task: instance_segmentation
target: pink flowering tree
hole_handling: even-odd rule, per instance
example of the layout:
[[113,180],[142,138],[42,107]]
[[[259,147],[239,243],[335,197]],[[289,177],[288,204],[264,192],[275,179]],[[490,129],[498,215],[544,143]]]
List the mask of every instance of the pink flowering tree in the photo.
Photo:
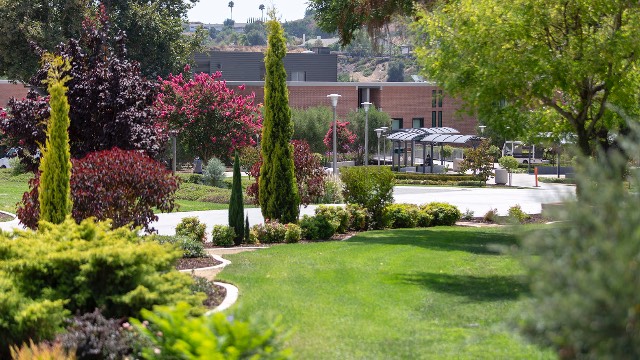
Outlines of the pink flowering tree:
[[[337,129],[337,150],[338,154],[350,153],[353,149],[352,148],[357,138],[355,134],[350,130],[348,128],[349,122],[345,121],[346,122],[337,121],[336,127]],[[332,153],[333,149],[333,122],[332,122],[327,133],[326,134],[323,141],[327,148],[329,153]]]
[[[261,131],[262,119],[258,107],[254,103],[254,94],[246,96],[237,94],[226,86],[226,82],[220,80],[220,71],[212,75],[204,73],[197,74],[191,79],[187,79],[181,74],[175,76],[171,74],[166,80],[160,79],[163,88],[154,105],[165,122],[166,130],[177,131],[180,142],[187,152],[201,157],[205,162],[212,157],[217,157],[227,162],[235,150],[248,146],[256,144],[256,135]],[[189,71],[189,67],[185,67],[185,72]]]

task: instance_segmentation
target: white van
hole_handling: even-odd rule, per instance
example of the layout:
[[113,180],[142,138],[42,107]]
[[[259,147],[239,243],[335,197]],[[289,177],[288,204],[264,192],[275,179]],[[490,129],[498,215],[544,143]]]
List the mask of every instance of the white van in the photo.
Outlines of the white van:
[[502,156],[513,156],[519,163],[524,164],[528,164],[529,162],[532,164],[538,164],[546,162],[542,159],[542,155],[536,153],[535,145],[526,145],[521,141],[505,141],[502,150]]

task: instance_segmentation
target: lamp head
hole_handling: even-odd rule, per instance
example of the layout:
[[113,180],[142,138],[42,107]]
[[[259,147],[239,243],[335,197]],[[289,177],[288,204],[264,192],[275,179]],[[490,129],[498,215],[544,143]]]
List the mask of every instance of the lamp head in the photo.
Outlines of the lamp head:
[[384,131],[384,129],[380,128],[378,128],[373,131],[375,131],[378,138],[380,138],[381,135]]
[[364,102],[360,104],[362,105],[365,112],[366,113],[368,113],[369,109],[369,107],[373,104],[369,102]]
[[341,96],[342,95],[336,94],[331,94],[326,96],[329,98],[330,98],[332,106],[335,107],[337,106],[338,100]]

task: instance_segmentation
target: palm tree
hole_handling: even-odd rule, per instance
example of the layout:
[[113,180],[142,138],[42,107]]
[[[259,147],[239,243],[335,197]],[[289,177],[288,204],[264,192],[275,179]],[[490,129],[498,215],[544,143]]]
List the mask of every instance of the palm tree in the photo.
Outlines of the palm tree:
[[259,10],[260,10],[262,14],[261,17],[261,21],[264,21],[264,16],[263,12],[265,8],[266,7],[262,4],[259,5]]
[[231,0],[228,4],[229,9],[230,7],[231,13],[231,21],[233,18],[233,14],[232,16],[233,12],[232,11],[234,6],[234,2],[232,1]]

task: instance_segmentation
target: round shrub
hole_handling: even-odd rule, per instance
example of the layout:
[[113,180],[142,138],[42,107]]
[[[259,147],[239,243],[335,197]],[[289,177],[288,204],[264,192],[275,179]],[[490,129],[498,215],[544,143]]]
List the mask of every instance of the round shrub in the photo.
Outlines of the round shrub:
[[413,228],[417,226],[420,215],[420,211],[417,205],[411,204],[392,204],[387,206],[385,216],[385,221],[387,225],[392,228]]
[[457,221],[461,219],[462,214],[456,206],[447,203],[439,202],[433,202],[421,206],[421,210],[432,217],[433,219],[431,223],[432,226],[450,226],[454,225]]
[[322,204],[339,204],[344,202],[344,198],[342,194],[342,183],[340,179],[332,176],[324,176],[324,193],[318,198],[317,203]]
[[285,242],[288,243],[296,243],[300,241],[301,240],[302,232],[301,227],[295,224],[291,223],[290,223],[286,225]]
[[212,238],[213,244],[217,246],[230,247],[234,246],[235,231],[230,227],[226,225],[214,225],[212,232]]
[[226,167],[224,163],[220,159],[213,157],[207,163],[203,170],[203,182],[208,185],[222,187],[225,176]]
[[285,225],[280,223],[276,221],[265,221],[265,223],[256,225],[253,227],[253,231],[256,235],[257,239],[260,243],[280,243],[285,242],[286,230]]
[[303,238],[311,240],[326,240],[331,238],[336,233],[339,223],[330,217],[323,214],[317,214],[319,215],[312,216],[304,215],[300,222],[300,226],[302,229]]
[[315,215],[322,215],[326,216],[333,222],[339,223],[335,231],[337,233],[345,233],[349,226],[349,214],[347,210],[342,207],[338,206],[333,206],[319,205],[315,210]]
[[198,217],[184,217],[181,221],[176,227],[175,231],[176,235],[180,235],[187,236],[200,241],[204,242],[206,238],[206,225],[199,221]]
[[171,244],[175,246],[182,251],[182,258],[189,258],[204,257],[207,255],[204,249],[203,242],[199,240],[189,236],[182,235],[168,236],[154,235],[154,239],[161,244]]
[[393,188],[395,180],[394,175],[388,167],[348,167],[341,169],[341,179],[344,185],[343,190],[343,195],[347,204],[357,204],[367,209],[370,216],[370,225],[377,230],[384,226],[384,210],[388,204],[391,204],[393,200]]

